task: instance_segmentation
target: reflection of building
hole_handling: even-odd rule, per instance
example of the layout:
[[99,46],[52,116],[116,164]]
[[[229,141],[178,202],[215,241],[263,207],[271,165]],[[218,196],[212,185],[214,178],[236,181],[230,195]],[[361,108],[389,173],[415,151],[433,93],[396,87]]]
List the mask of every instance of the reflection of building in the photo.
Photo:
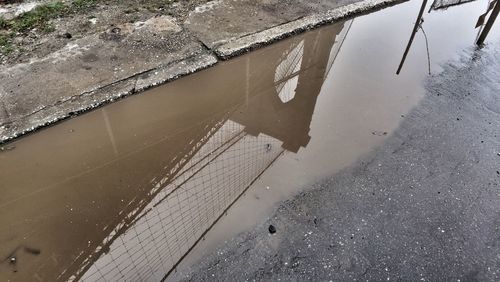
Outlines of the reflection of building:
[[345,24],[343,29],[337,30],[333,34],[329,34],[324,30],[320,30],[308,38],[299,39],[290,43],[288,49],[279,56],[279,60],[276,64],[274,79],[274,87],[266,89],[265,93],[253,98],[243,113],[236,112],[230,119],[245,126],[245,131],[255,136],[261,133],[274,137],[282,141],[284,149],[293,152],[297,152],[299,148],[307,146],[310,139],[309,128],[317,98],[320,92],[323,82],[333,63],[331,58],[335,58],[350,23]]
[[[1,255],[19,257],[16,274],[8,265],[0,264],[0,278],[30,280],[159,280],[173,268],[225,211],[285,150],[296,152],[309,143],[309,127],[318,95],[345,33],[344,24],[337,24],[312,33],[307,33],[231,61],[218,67],[154,90],[150,93],[128,99],[58,126],[73,123],[80,127],[76,139],[54,137],[54,148],[42,150],[35,145],[25,146],[26,154],[33,160],[30,164],[7,154],[0,164],[1,189],[8,191],[0,203],[0,221],[11,228],[0,229]],[[32,257],[24,255],[17,247],[25,245],[40,249],[39,254]],[[213,77],[228,77],[227,83],[213,84]],[[19,167],[17,173],[4,163]],[[18,224],[20,218],[31,223]],[[12,189],[21,189],[21,195]],[[29,174],[32,179],[22,179]]]

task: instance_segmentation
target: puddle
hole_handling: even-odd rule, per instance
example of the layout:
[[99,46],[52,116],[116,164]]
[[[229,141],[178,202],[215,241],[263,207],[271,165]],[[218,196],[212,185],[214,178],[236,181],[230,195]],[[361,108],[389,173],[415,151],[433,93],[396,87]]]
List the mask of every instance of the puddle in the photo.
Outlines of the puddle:
[[[268,215],[278,202],[288,198],[321,178],[337,172],[382,143],[423,96],[423,82],[427,74],[427,56],[422,35],[418,33],[401,75],[395,74],[420,4],[414,1],[376,13],[308,32],[149,91],[126,99],[23,138],[8,145],[12,150],[0,150],[0,279],[24,281],[49,280],[160,280],[173,269],[182,270],[226,240],[250,228]],[[486,3],[476,2],[425,15],[424,27],[428,35],[433,73],[439,72],[441,63],[459,58],[462,50],[472,46],[477,32],[474,27],[478,15],[486,9]],[[498,37],[495,29],[489,40]]]

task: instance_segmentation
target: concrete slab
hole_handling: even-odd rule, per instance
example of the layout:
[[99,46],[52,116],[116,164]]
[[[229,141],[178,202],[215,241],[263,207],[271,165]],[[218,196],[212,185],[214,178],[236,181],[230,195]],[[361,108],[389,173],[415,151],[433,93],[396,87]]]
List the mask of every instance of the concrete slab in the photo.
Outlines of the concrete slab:
[[338,1],[320,0],[315,1],[301,0],[287,0],[283,1],[273,0],[259,0],[255,1],[243,0],[216,0],[200,6],[195,9],[189,16],[184,25],[191,31],[210,48],[215,48],[232,40],[238,38],[259,32],[286,23],[290,22],[309,15],[338,7],[355,2],[357,0],[342,0]]
[[[40,128],[101,106],[115,101],[154,86],[176,79],[180,77],[211,66],[217,62],[216,57],[210,54],[201,53],[182,60],[161,66],[131,77],[121,80],[91,91],[72,96],[68,96],[65,100],[56,102],[52,105],[46,106],[25,116],[21,116],[9,123],[0,126],[0,143],[8,141]],[[0,119],[4,120],[11,117],[1,112],[6,112],[5,105],[0,108]]]
[[[80,39],[62,49],[43,58],[24,64],[0,68],[2,105],[0,113],[0,141],[7,140],[57,120],[65,118],[75,113],[92,108],[116,98],[135,93],[135,85],[140,75],[148,74],[150,85],[145,86],[143,77],[139,88],[143,89],[210,65],[217,62],[199,42],[185,31],[170,17],[162,16],[143,22],[132,23],[113,27],[105,32]],[[179,62],[188,60],[190,67],[179,68]],[[161,80],[153,74],[161,69]]]
[[327,23],[340,20],[353,15],[388,6],[403,1],[385,0],[343,0],[337,1],[319,0],[315,1],[297,0],[288,0],[284,1],[270,0],[249,1],[245,0],[216,0],[199,7],[190,14],[184,25],[200,39],[205,45],[214,50],[221,59],[226,59],[294,34]]

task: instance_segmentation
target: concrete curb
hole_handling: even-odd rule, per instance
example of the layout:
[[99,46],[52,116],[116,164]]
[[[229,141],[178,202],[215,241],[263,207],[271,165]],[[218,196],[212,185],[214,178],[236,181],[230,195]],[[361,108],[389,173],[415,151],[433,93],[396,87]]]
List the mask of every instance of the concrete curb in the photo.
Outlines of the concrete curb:
[[35,111],[16,120],[7,122],[0,122],[0,145],[41,128],[51,125],[66,119],[86,112],[128,96],[139,93],[149,88],[154,87],[214,65],[220,60],[226,60],[301,32],[323,25],[347,18],[368,13],[403,2],[408,0],[365,0],[330,10],[326,12],[311,15],[252,34],[235,39],[214,48],[168,64],[142,72],[100,87],[94,90],[81,93],[51,105],[43,105]]
[[0,127],[0,144],[2,144],[27,134],[44,127],[49,126],[66,119],[84,113],[134,94],[139,93],[149,88],[177,79],[181,77],[209,67],[217,63],[217,59],[214,55],[206,53],[202,53],[193,56],[184,60],[176,62],[147,71],[99,88],[89,92],[85,92],[69,99],[43,108],[22,119],[13,122],[7,126]]
[[244,53],[296,34],[327,24],[347,18],[364,14],[393,5],[407,1],[408,0],[367,0],[333,9],[326,12],[312,15],[265,30],[246,36],[237,39],[219,46],[214,51],[220,59],[226,60]]

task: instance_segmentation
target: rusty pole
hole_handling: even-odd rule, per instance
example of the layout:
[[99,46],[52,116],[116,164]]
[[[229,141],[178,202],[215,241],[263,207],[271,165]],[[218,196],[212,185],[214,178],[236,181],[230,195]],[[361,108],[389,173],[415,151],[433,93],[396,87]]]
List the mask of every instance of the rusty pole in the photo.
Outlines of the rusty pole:
[[483,45],[484,42],[487,36],[497,17],[500,11],[500,5],[498,0],[496,2],[492,12],[483,30],[476,43],[476,44],[480,46]]
[[418,31],[419,25],[427,3],[427,0],[423,0],[417,19],[414,26],[413,31],[411,35],[408,43],[404,53],[396,74],[400,75],[399,74],[403,66],[411,46],[415,36],[416,32]]

